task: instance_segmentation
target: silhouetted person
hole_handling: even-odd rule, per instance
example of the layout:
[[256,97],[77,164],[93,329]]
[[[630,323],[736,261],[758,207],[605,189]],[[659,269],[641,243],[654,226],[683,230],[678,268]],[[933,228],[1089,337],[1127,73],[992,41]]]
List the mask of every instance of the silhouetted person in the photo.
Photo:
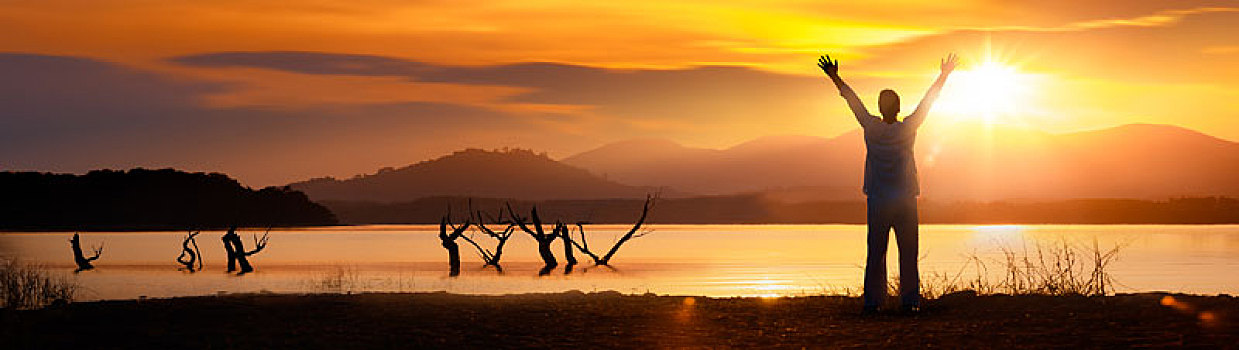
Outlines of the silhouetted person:
[[864,313],[871,313],[877,310],[887,295],[886,270],[886,251],[888,246],[890,230],[894,229],[899,252],[901,309],[910,312],[919,311],[919,276],[917,261],[919,232],[918,228],[917,197],[920,193],[913,151],[917,131],[938,95],[947,77],[953,70],[958,60],[952,53],[940,62],[941,73],[913,112],[902,121],[896,119],[900,107],[899,96],[892,90],[882,90],[879,95],[880,118],[870,114],[856,94],[838,75],[839,63],[827,56],[819,58],[819,66],[835,84],[863,129],[867,152],[865,165],[863,190],[867,197],[868,248],[864,280]]

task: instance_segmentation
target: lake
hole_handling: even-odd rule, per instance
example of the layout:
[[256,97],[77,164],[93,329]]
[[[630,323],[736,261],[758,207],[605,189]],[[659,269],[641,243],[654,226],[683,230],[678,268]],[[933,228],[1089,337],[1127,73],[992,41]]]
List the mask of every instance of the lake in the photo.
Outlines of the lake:
[[[448,277],[447,255],[437,239],[437,225],[375,225],[272,230],[268,248],[250,258],[258,272],[242,276],[227,275],[220,231],[203,232],[197,239],[206,263],[204,271],[190,273],[178,270],[176,259],[186,232],[82,232],[83,249],[103,243],[104,251],[94,270],[73,274],[73,261],[68,241],[73,232],[45,233],[0,233],[0,257],[42,264],[79,282],[78,300],[181,296],[249,292],[445,291],[454,293],[499,294],[577,290],[715,296],[785,296],[859,292],[866,241],[864,225],[650,225],[654,232],[626,243],[611,261],[614,268],[581,266],[566,276],[561,268],[541,278],[535,242],[520,232],[509,241],[503,256],[504,273],[484,268],[473,247],[460,240],[463,261],[461,277]],[[974,275],[974,256],[988,263],[988,274],[997,274],[1003,249],[1035,253],[1035,247],[1067,244],[1080,249],[1122,247],[1110,269],[1118,292],[1163,291],[1209,294],[1239,292],[1239,225],[922,225],[920,251],[922,275]],[[587,227],[592,250],[605,250],[628,227],[601,225]],[[240,230],[248,249],[252,249],[252,235],[261,231]],[[891,239],[889,270],[894,274],[896,247]],[[553,249],[562,263],[562,249],[557,240]],[[479,242],[487,246],[494,242],[479,235]]]

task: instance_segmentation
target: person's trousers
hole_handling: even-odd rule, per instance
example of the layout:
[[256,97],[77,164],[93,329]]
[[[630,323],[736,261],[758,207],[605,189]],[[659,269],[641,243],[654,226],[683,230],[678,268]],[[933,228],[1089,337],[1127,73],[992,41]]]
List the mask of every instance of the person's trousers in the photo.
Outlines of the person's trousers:
[[863,298],[865,306],[880,306],[887,295],[886,255],[891,229],[894,229],[899,256],[899,285],[902,304],[906,306],[919,306],[919,273],[917,265],[919,233],[916,196],[875,197],[870,195],[867,200],[867,221],[868,227],[867,242],[868,248],[864,278]]

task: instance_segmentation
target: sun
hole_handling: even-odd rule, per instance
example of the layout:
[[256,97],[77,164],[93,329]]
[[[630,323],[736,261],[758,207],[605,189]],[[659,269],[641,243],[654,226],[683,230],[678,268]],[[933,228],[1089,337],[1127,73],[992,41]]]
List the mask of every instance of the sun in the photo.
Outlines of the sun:
[[1020,117],[1032,114],[1039,108],[1033,103],[1039,78],[1035,75],[1021,72],[1015,67],[990,59],[972,65],[967,69],[955,72],[948,80],[934,111],[961,121],[980,121],[986,124],[1006,124],[1017,123]]

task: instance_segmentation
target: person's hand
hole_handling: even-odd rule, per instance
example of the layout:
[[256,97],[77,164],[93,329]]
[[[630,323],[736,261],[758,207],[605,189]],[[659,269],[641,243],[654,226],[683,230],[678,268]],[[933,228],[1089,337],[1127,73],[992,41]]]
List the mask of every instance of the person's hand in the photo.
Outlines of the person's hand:
[[957,55],[952,53],[945,57],[941,62],[940,68],[943,73],[951,73],[955,68],[959,60]]
[[829,76],[837,76],[838,73],[839,63],[837,59],[833,61],[831,59],[828,55],[819,57],[818,66]]

